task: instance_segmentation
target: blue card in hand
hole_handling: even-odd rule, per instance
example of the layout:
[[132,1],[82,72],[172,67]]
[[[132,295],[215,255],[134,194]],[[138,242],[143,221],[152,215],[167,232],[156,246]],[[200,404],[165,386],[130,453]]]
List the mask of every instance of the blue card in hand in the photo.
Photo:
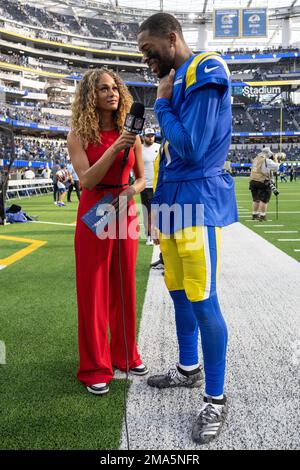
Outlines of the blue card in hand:
[[97,236],[102,233],[109,223],[116,219],[116,211],[112,209],[111,203],[114,198],[112,194],[108,193],[99,201],[87,212],[83,215],[81,219],[93,232]]

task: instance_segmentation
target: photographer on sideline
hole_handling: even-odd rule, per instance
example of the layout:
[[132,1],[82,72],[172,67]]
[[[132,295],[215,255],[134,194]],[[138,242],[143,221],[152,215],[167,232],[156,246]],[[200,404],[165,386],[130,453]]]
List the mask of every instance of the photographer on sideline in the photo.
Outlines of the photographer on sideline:
[[252,194],[253,204],[252,220],[267,221],[266,215],[268,202],[270,201],[272,191],[277,197],[279,193],[272,180],[272,173],[273,171],[277,172],[279,168],[280,164],[277,159],[277,155],[272,153],[269,147],[265,147],[254,159],[252,165],[249,188]]

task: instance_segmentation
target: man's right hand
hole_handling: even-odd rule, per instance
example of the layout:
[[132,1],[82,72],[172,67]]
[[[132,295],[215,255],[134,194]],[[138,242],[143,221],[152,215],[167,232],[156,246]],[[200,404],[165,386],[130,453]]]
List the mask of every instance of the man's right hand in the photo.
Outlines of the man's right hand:
[[160,232],[158,228],[154,225],[156,219],[155,212],[153,211],[151,211],[151,238],[156,246],[160,244],[159,238],[159,234]]
[[161,244],[160,243],[159,236],[159,230],[155,227],[154,226],[151,230],[151,239],[152,239],[154,244],[157,245]]

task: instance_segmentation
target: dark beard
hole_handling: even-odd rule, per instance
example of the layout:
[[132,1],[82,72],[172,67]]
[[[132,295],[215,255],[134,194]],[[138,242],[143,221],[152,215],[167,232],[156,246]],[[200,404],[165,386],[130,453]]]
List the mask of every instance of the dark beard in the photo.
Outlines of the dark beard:
[[170,61],[164,63],[160,63],[159,72],[157,75],[159,79],[161,79],[169,74],[172,68],[174,68],[174,63]]
[[174,68],[174,61],[171,61],[171,59],[166,60],[161,57],[160,54],[151,51],[149,54],[149,60],[154,59],[157,61],[158,68],[159,70],[156,76],[160,79],[169,74],[171,69]]

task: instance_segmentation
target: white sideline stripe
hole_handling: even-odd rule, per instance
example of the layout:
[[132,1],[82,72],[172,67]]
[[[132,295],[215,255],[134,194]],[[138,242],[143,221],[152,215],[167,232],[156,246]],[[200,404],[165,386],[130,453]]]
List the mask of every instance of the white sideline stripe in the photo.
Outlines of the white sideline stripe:
[[[291,195],[295,196],[296,193],[298,196],[297,191],[295,192],[285,192],[284,187],[281,187],[281,194],[287,195]],[[247,195],[247,194],[251,196],[251,194],[250,189],[248,193],[247,192],[243,192],[238,190],[236,190],[236,192],[239,196],[239,194],[245,196],[243,195]],[[299,187],[297,187],[298,192],[299,191]]]
[[297,231],[285,231],[281,230],[283,231],[277,230],[279,231],[274,230],[272,231],[264,231],[264,233],[274,234],[279,233],[300,233]]
[[68,226],[72,227],[76,227],[76,224],[59,223],[55,222],[39,221],[30,221],[33,223],[47,224],[51,225]]
[[[299,387],[294,361],[298,360],[296,348],[299,340],[300,322],[299,310],[300,300],[300,290],[295,288],[295,279],[300,278],[300,263],[245,225],[238,223],[222,229],[221,268],[219,286],[219,299],[229,332],[226,390],[230,405],[228,417],[219,437],[208,445],[201,446],[201,450],[226,449],[299,449],[299,433],[295,432],[299,425]],[[147,386],[147,377],[133,377],[127,400],[127,414],[131,448],[138,450],[195,450],[199,452],[200,447],[191,441],[192,426],[202,405],[201,394],[204,388],[188,389],[183,388],[160,390]],[[164,284],[161,271],[151,270],[148,281],[139,334],[139,352],[151,375],[164,372],[178,360],[178,351],[173,304]],[[126,433],[123,425],[120,449],[126,449]],[[158,260],[159,248],[155,247],[153,253],[153,261]],[[272,287],[264,281],[269,278],[272,272]],[[252,295],[260,285],[260,295]],[[283,301],[282,292],[290,292]]]
[[[300,214],[300,211],[278,211],[278,214]],[[276,214],[276,211],[268,211],[268,214]],[[238,217],[246,217],[246,215],[241,215]],[[249,211],[248,216],[251,215]]]
[[[271,224],[267,226],[268,228],[271,227],[284,227],[284,225],[273,225]],[[262,224],[257,224],[259,225],[253,225],[253,227],[259,227],[266,228],[266,225]]]
[[277,239],[277,241],[285,242],[288,241],[300,241],[300,239]]
[[294,249],[294,252],[300,252],[300,249]]
[[[294,202],[300,202],[300,200],[290,199],[281,199],[279,196],[279,202],[287,203]],[[240,202],[246,202],[246,200],[240,200]]]

